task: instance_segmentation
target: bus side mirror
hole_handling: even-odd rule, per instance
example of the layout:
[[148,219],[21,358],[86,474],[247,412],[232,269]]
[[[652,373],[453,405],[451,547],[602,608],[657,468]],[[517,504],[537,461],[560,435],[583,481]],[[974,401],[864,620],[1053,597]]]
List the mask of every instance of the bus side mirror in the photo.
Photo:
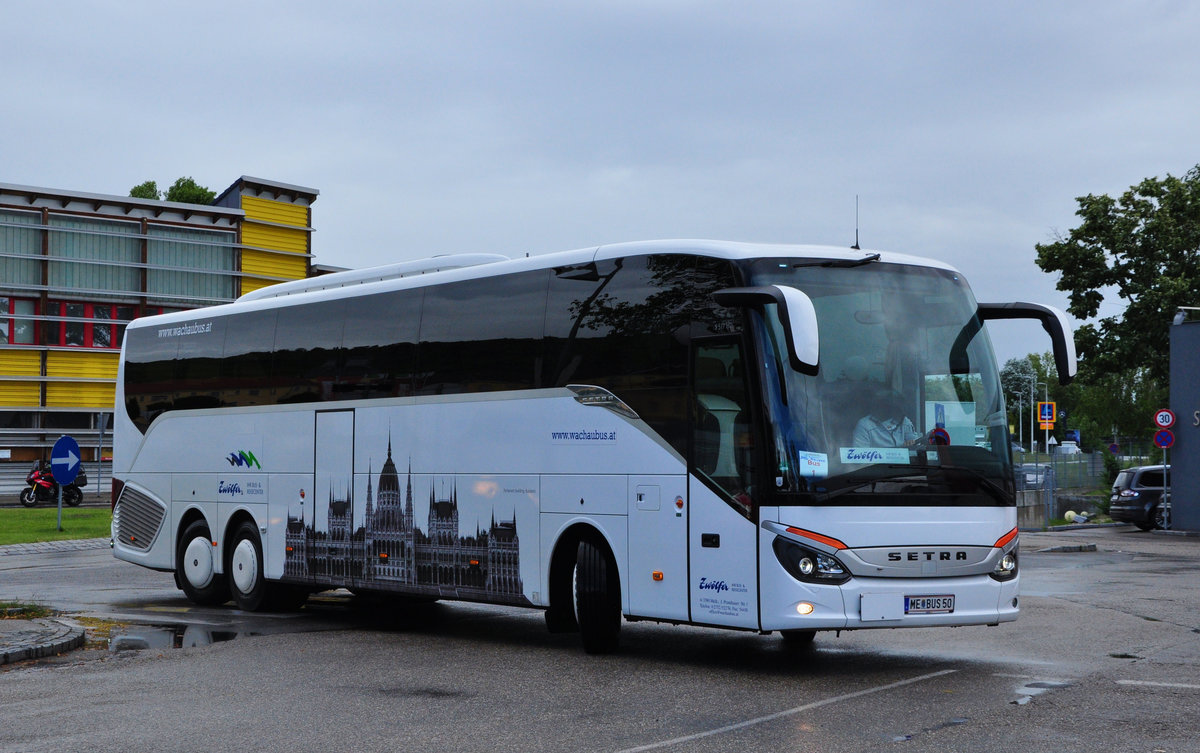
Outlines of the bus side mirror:
[[793,287],[781,285],[730,288],[714,291],[713,296],[717,303],[726,307],[758,307],[772,303],[777,304],[785,335],[789,364],[794,370],[811,376],[817,374],[819,361],[819,333],[815,308],[810,298],[803,292]]
[[992,320],[1021,319],[1038,319],[1051,338],[1057,371],[1060,383],[1066,385],[1074,379],[1077,371],[1077,363],[1075,347],[1071,326],[1064,312],[1054,307],[1040,304],[1024,302],[1012,302],[1008,303],[978,303],[978,316],[981,322]]

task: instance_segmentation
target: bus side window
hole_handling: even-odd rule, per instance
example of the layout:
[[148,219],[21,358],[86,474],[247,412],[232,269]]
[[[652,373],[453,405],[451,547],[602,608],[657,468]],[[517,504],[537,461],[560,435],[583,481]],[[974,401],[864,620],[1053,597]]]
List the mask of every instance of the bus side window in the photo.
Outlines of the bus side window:
[[540,371],[543,358],[543,335],[549,273],[546,269],[450,283],[427,289],[423,304],[420,329],[418,394],[451,394],[532,389],[540,386]]
[[754,451],[749,407],[750,403],[743,366],[745,362],[740,342],[735,338],[722,337],[697,342],[693,350],[692,372],[693,378],[695,419],[693,423],[693,467],[697,474],[718,487],[739,512],[749,517],[752,511],[751,496]]

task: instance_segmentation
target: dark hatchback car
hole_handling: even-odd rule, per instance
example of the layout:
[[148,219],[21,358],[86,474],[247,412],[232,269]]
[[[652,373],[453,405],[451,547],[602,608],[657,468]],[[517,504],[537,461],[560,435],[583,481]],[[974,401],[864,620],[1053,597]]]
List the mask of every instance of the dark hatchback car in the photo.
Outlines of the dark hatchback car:
[[[1169,486],[1169,478],[1170,466],[1157,465],[1134,467],[1120,471],[1112,487],[1110,502],[1109,513],[1113,520],[1130,523],[1146,531],[1157,528],[1163,528],[1165,524],[1164,504],[1162,504],[1164,489]],[[1165,506],[1170,506],[1168,498]]]

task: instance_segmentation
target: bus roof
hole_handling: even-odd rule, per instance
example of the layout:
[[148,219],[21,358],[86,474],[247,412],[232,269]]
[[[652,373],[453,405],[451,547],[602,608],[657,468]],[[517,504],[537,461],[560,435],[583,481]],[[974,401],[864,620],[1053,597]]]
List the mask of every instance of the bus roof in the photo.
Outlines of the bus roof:
[[[245,294],[232,303],[203,308],[205,315],[272,308],[299,301],[292,296],[300,296],[307,301],[317,301],[395,289],[402,289],[538,269],[568,266],[624,257],[660,254],[690,254],[730,260],[748,260],[762,258],[796,258],[829,259],[853,261],[876,255],[881,262],[928,267],[957,271],[953,266],[937,260],[895,253],[845,247],[679,239],[626,242],[511,259],[502,255],[481,253],[437,256],[281,283]],[[129,327],[152,326],[194,318],[199,308],[137,319]]]

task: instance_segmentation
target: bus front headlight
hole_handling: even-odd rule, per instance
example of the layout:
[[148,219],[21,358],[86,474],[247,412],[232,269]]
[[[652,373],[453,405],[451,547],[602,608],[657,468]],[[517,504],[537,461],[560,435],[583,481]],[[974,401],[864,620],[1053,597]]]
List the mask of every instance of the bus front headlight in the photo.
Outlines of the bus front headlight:
[[835,557],[803,546],[784,537],[776,537],[773,543],[773,549],[779,562],[791,576],[802,582],[836,585],[844,583],[849,580],[850,574],[841,562]]
[[1018,571],[1018,563],[1016,549],[1006,553],[1002,556],[994,569],[989,575],[994,579],[1001,582],[1010,580],[1016,576]]

